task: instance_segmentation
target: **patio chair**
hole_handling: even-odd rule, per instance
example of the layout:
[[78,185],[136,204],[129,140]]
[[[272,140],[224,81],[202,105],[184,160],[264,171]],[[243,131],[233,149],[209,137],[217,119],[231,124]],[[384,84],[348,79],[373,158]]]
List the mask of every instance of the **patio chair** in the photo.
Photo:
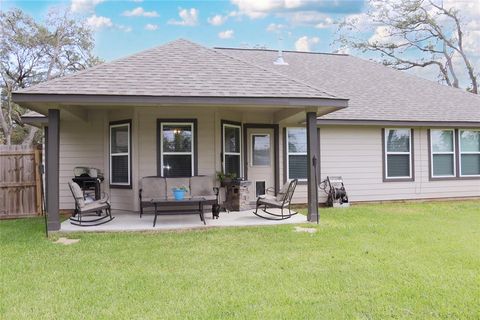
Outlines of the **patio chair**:
[[[85,198],[83,192],[77,183],[73,182],[69,182],[69,187],[75,200],[75,210],[74,215],[70,219],[70,223],[74,225],[81,226],[95,226],[103,224],[108,222],[114,219],[111,214],[111,208],[108,195],[104,193],[102,199],[87,203],[85,202]],[[94,217],[92,218],[83,219],[86,217]]]
[[[275,197],[274,190],[270,189],[270,188],[266,190],[267,194],[259,197],[257,198],[255,211],[253,213],[257,216],[264,219],[271,220],[284,220],[289,218],[297,214],[297,212],[292,212],[290,207],[292,198],[298,181],[297,179],[294,179],[289,182],[286,182],[282,188]],[[267,208],[271,208],[282,209],[280,214],[267,211]],[[264,213],[269,216],[259,214],[258,209],[264,207],[260,210]],[[288,208],[288,214],[283,212]],[[268,194],[269,193],[274,193],[272,194]]]

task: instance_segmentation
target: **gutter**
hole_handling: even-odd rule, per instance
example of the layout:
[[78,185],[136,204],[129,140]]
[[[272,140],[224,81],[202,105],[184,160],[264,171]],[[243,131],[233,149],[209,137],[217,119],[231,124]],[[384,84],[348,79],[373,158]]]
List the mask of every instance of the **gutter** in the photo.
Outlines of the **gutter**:
[[317,126],[326,125],[347,125],[370,126],[387,126],[410,127],[443,127],[474,128],[480,128],[480,121],[421,121],[389,120],[379,120],[345,119],[346,120],[338,119],[317,119]]
[[137,95],[91,95],[69,94],[45,94],[23,93],[18,92],[12,94],[12,98],[17,104],[42,103],[73,105],[129,105],[144,106],[167,105],[185,105],[192,106],[199,105],[222,106],[230,105],[235,106],[261,106],[284,107],[296,107],[300,108],[309,107],[330,107],[338,109],[342,109],[348,107],[348,99],[341,98],[319,97],[247,97],[203,96],[159,96]]

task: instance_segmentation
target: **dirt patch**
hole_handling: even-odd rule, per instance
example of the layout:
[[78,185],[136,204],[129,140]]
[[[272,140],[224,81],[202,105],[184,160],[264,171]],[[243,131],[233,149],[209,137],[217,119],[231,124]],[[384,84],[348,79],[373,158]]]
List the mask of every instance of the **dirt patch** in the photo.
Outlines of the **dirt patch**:
[[295,232],[300,232],[313,233],[317,232],[317,229],[315,228],[308,228],[296,226],[295,228]]
[[69,245],[77,243],[81,240],[79,239],[70,239],[63,237],[61,237],[56,241],[53,243],[60,244]]

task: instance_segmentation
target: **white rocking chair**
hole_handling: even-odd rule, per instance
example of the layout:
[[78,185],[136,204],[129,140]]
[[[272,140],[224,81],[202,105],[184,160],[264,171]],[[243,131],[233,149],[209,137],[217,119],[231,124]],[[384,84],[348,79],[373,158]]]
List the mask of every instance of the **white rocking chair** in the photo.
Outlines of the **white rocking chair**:
[[[95,226],[103,224],[108,222],[114,219],[111,214],[111,208],[108,195],[105,194],[103,198],[89,203],[85,203],[85,198],[83,192],[77,183],[73,182],[69,182],[69,186],[73,196],[75,200],[75,210],[74,214],[70,219],[71,224],[84,227],[89,226]],[[86,217],[94,217],[92,218],[83,219]]]
[[[257,216],[269,220],[284,220],[289,218],[297,214],[297,212],[292,212],[290,206],[293,195],[298,181],[297,179],[294,179],[289,182],[286,182],[282,188],[276,196],[267,194],[258,198],[256,204],[256,209],[253,213]],[[281,214],[270,212],[272,211],[267,211],[267,208],[274,208],[281,209]],[[259,214],[258,209],[263,206],[263,208],[261,211],[269,216]],[[283,212],[288,208],[288,214]]]

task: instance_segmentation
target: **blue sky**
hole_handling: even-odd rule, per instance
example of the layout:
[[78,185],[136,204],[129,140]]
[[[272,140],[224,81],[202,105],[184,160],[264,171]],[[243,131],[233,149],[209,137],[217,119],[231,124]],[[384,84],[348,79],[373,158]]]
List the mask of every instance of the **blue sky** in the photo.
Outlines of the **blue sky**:
[[335,37],[335,26],[333,22],[346,16],[361,13],[365,6],[363,0],[242,0],[220,1],[175,1],[129,0],[119,1],[97,0],[43,1],[15,1],[1,0],[2,11],[14,7],[18,7],[30,14],[36,19],[43,19],[51,6],[63,6],[69,8],[74,14],[86,19],[94,29],[96,42],[95,53],[107,61],[140,51],[144,49],[156,46],[177,38],[186,38],[207,46],[247,47],[262,46],[275,49],[281,46],[286,50],[305,50],[330,52],[334,49],[331,45]]
[[[368,58],[380,58],[371,53],[366,54],[347,48],[341,48],[335,43],[337,26],[335,22],[344,20],[357,21],[357,29],[349,34],[373,42],[395,42],[399,40],[389,36],[385,26],[375,23],[365,13],[368,8],[367,0],[261,0],[185,1],[145,0],[60,0],[56,1],[26,0],[0,0],[1,11],[17,6],[39,20],[43,19],[51,7],[60,6],[86,21],[94,31],[96,43],[94,53],[104,60],[108,61],[138,52],[145,49],[157,46],[178,38],[185,38],[209,47],[264,47],[274,49],[327,52],[338,51]],[[477,73],[480,68],[480,0],[433,0],[450,8],[460,10],[464,25],[464,47]],[[426,68],[412,68],[408,72],[432,80],[438,79],[438,70],[434,65]],[[462,86],[468,86],[464,63],[459,54],[455,54],[452,60],[457,71]],[[409,57],[420,61],[423,57],[417,52],[410,52]]]

